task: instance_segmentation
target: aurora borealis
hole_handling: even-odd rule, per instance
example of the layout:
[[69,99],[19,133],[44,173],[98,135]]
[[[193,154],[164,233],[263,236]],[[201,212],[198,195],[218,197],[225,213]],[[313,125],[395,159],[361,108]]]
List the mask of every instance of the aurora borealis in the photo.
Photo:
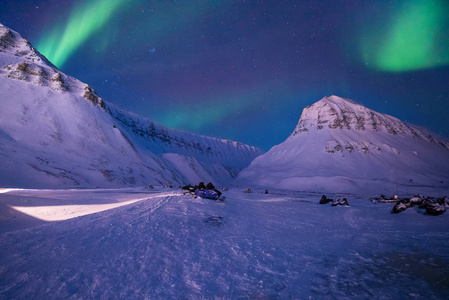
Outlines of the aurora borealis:
[[352,99],[370,108],[427,128],[449,138],[449,4],[446,0],[370,1],[284,1],[277,3],[269,1],[146,1],[133,0],[47,1],[1,0],[0,5],[0,22],[19,32],[62,71],[92,86],[106,101],[154,120],[166,126],[239,141],[260,147],[265,150],[282,141],[292,132],[304,107],[332,94]]
[[371,62],[374,67],[384,71],[396,72],[430,68],[449,64],[449,39],[447,30],[449,27],[449,2],[445,1],[424,1],[413,1],[405,2],[391,18],[387,23],[386,31],[382,33],[382,28],[372,28],[374,33],[370,33],[368,39],[362,41],[363,53],[364,59]]
[[117,10],[124,4],[123,0],[112,1],[106,0],[102,0],[81,6],[75,6],[71,13],[64,27],[55,26],[41,38],[36,46],[39,51],[48,58],[56,65],[61,68],[66,61],[75,51],[85,43],[87,39],[101,29],[102,26],[105,26]]

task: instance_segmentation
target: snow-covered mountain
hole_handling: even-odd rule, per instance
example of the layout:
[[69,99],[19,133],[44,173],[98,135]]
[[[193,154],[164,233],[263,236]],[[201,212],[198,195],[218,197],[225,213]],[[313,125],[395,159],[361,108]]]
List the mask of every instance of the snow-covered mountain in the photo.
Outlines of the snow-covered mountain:
[[252,162],[249,167],[242,171],[237,179],[242,183],[293,190],[302,190],[324,192],[408,193],[444,189],[449,190],[449,143],[425,130],[405,123],[394,117],[376,112],[352,101],[335,96],[324,98],[303,110],[301,117],[293,133],[286,140]]
[[0,187],[109,187],[123,185],[194,183],[201,180],[225,183],[233,178],[257,156],[262,153],[257,148],[231,141],[170,130],[143,118],[105,104],[102,98],[88,85],[61,72],[17,33],[0,24]]

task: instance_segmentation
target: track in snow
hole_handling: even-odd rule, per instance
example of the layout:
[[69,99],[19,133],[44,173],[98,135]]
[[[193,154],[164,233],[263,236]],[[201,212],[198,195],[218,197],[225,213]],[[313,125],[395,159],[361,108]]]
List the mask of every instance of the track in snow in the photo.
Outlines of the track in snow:
[[[319,195],[291,193],[265,195],[261,193],[243,194],[241,190],[234,189],[226,192],[226,202],[222,203],[189,196],[153,194],[145,200],[109,210],[64,221],[50,223],[0,235],[0,298],[35,298],[56,299],[73,297],[78,298],[148,298],[155,299],[178,298],[255,298],[259,297],[286,298],[338,298],[345,297],[368,298],[444,298],[449,296],[448,215],[434,217],[421,215],[411,209],[397,215],[390,214],[392,204],[373,204],[365,199],[349,199],[351,207],[335,207],[318,204]],[[131,190],[121,191],[98,191],[98,199],[105,199],[127,194],[125,198],[140,197]]]

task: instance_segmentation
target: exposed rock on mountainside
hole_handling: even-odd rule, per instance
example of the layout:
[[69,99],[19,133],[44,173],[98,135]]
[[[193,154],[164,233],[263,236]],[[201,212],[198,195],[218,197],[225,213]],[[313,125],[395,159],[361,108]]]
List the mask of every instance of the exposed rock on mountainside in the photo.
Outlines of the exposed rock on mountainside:
[[296,190],[340,192],[370,192],[374,193],[399,192],[410,193],[415,190],[419,192],[436,189],[449,189],[449,143],[433,134],[403,122],[394,117],[376,112],[352,101],[335,96],[327,97],[304,109],[298,124],[290,137],[284,142],[274,147],[270,151],[254,160],[249,167],[240,173],[238,179],[249,184]]
[[123,185],[135,185],[187,183],[206,180],[222,183],[229,182],[261,152],[256,148],[235,142],[170,130],[143,118],[107,105],[99,95],[88,85],[61,72],[17,33],[0,24],[0,159],[2,163],[0,170],[0,187],[113,187]]

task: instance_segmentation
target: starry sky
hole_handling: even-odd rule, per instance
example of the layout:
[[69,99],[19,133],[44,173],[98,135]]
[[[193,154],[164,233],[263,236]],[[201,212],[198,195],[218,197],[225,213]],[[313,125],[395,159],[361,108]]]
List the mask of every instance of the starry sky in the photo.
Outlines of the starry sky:
[[170,128],[239,141],[256,146],[266,151],[285,140],[294,130],[303,108],[331,94],[351,99],[374,110],[392,115],[410,123],[425,127],[449,139],[449,4],[448,0],[366,1],[196,1],[83,0],[0,0],[0,22],[21,34],[62,71],[92,86],[107,102],[158,122]]

